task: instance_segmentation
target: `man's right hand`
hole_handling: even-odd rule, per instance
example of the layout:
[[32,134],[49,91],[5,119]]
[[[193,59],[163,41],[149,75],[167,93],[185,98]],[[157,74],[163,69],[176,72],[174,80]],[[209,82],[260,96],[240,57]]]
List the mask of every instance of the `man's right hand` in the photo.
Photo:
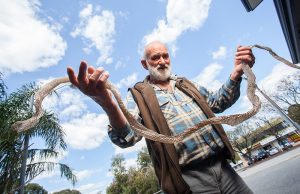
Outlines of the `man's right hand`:
[[80,90],[81,92],[90,97],[94,100],[101,106],[105,109],[106,108],[108,108],[114,104],[114,102],[112,98],[112,94],[105,86],[109,76],[108,72],[103,69],[105,68],[100,67],[96,69],[94,67],[90,66],[88,67],[87,63],[83,60],[80,64],[78,75],[76,76],[73,69],[70,67],[67,68],[67,72],[69,77],[70,82]]

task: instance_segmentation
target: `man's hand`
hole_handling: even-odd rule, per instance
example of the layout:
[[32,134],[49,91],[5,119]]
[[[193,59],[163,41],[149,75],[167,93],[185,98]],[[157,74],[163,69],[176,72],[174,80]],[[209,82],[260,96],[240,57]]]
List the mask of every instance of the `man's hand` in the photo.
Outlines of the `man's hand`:
[[109,76],[108,72],[103,69],[105,68],[100,67],[96,69],[93,66],[87,67],[87,62],[83,61],[80,64],[78,76],[75,75],[74,70],[70,67],[67,68],[67,72],[69,77],[70,82],[80,90],[81,92],[90,97],[94,100],[105,109],[105,108],[109,108],[110,106],[114,105],[114,101],[113,101],[111,92],[107,89],[106,89],[105,85]]
[[235,55],[234,68],[231,74],[230,78],[235,81],[239,81],[238,80],[243,74],[242,66],[242,62],[246,63],[247,64],[251,67],[253,66],[255,62],[255,58],[250,47],[238,46],[237,51]]

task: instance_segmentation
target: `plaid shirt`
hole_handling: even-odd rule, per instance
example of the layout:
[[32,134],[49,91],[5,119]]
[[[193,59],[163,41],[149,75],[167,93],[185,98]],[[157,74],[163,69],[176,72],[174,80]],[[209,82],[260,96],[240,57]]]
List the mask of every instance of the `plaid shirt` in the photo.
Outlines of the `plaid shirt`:
[[[152,85],[155,91],[161,109],[167,121],[169,127],[173,135],[178,134],[207,118],[201,109],[192,98],[191,98],[175,87],[176,80],[176,76],[171,77],[172,92],[168,92],[159,88],[158,86]],[[189,137],[185,138],[183,142],[174,144],[178,155],[180,165],[183,166],[191,162],[195,162],[197,160],[202,160],[222,149],[224,145],[221,139],[212,125],[207,125],[191,135]],[[236,82],[229,79],[217,92],[212,93],[203,87],[197,84],[195,84],[199,91],[206,99],[213,112],[216,113],[222,112],[229,107],[238,99],[239,95],[240,82]],[[109,136],[113,142],[121,147],[128,147],[133,145],[142,138],[136,135],[131,129],[129,125],[126,125],[124,129],[117,129],[109,128]],[[140,123],[141,121],[140,112],[137,105],[134,100],[131,93],[129,92],[126,99],[126,105],[128,109],[135,117]]]

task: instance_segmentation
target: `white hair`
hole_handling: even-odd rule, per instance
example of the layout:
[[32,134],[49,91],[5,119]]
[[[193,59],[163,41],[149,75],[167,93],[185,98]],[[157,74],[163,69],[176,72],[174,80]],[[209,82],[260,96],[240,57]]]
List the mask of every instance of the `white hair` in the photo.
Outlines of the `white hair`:
[[145,45],[143,54],[142,59],[145,60],[147,59],[147,54],[148,48],[154,44],[160,44],[164,46],[168,51],[168,48],[166,44],[160,41],[153,41]]

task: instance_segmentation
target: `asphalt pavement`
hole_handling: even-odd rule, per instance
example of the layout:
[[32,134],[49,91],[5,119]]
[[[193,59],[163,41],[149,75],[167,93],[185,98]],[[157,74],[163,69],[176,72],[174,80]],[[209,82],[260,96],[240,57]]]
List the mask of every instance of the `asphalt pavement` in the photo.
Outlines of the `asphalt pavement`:
[[261,163],[252,167],[250,167],[243,171],[238,172],[255,194],[300,194],[300,147],[291,150],[286,152]]

